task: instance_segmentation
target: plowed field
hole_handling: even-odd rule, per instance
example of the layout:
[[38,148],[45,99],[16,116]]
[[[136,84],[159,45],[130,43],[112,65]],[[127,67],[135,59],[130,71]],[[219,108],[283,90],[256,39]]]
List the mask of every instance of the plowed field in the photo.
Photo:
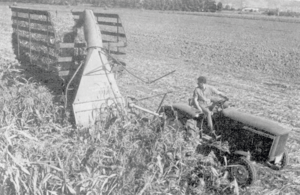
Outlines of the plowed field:
[[[119,86],[123,94],[142,98],[172,90],[165,100],[165,104],[176,102],[185,102],[191,97],[198,76],[203,75],[208,76],[208,82],[227,94],[231,101],[238,108],[243,111],[272,119],[293,130],[288,142],[287,149],[290,155],[290,166],[282,172],[282,177],[289,183],[281,182],[275,189],[279,190],[286,186],[291,187],[300,185],[299,171],[300,153],[299,149],[300,133],[300,69],[299,65],[300,57],[300,23],[294,23],[257,20],[249,20],[234,18],[213,17],[151,11],[117,9],[104,11],[120,14],[128,39],[127,55],[124,59],[127,64],[127,69],[144,80],[153,80],[174,70],[176,72],[151,84],[146,84],[125,72],[118,80]],[[16,60],[11,47],[11,12],[7,6],[1,6],[1,40],[0,45],[1,57],[1,64],[7,64]],[[161,98],[157,97],[152,99],[143,101],[142,105],[152,110],[156,110]],[[63,17],[64,12],[72,8],[52,6],[53,10],[57,9],[62,13],[57,16]],[[261,174],[261,179],[271,180],[273,172],[265,175]],[[263,191],[267,184],[262,181],[256,186]]]

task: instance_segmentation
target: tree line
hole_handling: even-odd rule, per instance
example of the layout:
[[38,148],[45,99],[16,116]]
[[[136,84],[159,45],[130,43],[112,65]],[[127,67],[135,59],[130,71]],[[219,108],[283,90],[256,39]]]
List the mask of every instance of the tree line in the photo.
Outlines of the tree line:
[[112,7],[135,8],[140,8],[154,10],[163,10],[186,11],[209,12],[221,11],[223,7],[221,2],[218,3],[214,0],[0,0],[1,1],[28,3],[51,4],[68,5],[91,4],[95,6],[106,7]]

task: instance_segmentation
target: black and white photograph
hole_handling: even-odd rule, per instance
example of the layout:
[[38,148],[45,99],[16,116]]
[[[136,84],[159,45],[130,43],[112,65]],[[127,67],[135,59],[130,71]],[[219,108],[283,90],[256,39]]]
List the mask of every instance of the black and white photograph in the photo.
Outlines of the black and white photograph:
[[0,0],[0,191],[0,195],[296,195],[300,193],[300,0]]

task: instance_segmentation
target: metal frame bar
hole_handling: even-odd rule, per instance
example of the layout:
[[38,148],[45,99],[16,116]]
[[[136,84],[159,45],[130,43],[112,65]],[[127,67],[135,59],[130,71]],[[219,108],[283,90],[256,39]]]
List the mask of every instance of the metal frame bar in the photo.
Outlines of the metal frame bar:
[[[119,26],[117,26],[117,34],[118,34],[117,38],[117,42],[119,42]],[[119,24],[119,16],[117,19],[117,23]],[[119,54],[119,47],[117,47],[117,51]],[[125,36],[126,38],[126,35]]]
[[28,21],[29,35],[29,43],[30,57],[30,63],[32,63],[32,55],[31,46],[32,42],[31,27],[31,19],[29,11],[28,14]]
[[[47,57],[49,58],[49,57],[50,47],[49,49],[50,42],[49,29],[49,25],[47,25],[47,55],[48,53]],[[49,15],[47,15],[47,22],[49,22]],[[49,63],[47,63],[47,67],[49,70],[50,66],[49,68]]]
[[[20,57],[20,48],[19,35],[19,21],[18,20],[14,20],[17,22],[17,41],[18,53],[18,57]],[[18,12],[14,12],[16,13],[16,17],[18,17]]]

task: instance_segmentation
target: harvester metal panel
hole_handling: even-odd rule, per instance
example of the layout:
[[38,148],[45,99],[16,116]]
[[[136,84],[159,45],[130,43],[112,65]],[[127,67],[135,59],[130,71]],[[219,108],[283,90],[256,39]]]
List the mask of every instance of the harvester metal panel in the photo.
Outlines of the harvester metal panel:
[[102,47],[102,43],[101,34],[99,34],[93,12],[89,10],[85,10],[84,27],[84,31],[88,50],[86,59],[82,75],[78,89],[73,104],[73,109],[75,117],[76,124],[86,127],[92,125],[101,118],[101,113],[105,107],[109,106],[112,104],[124,106],[124,102],[114,77],[114,75],[111,71],[111,68]]
[[113,75],[108,69],[110,69],[107,63],[107,59],[105,55],[101,54],[101,58],[98,49],[90,49],[92,50],[87,57],[87,58],[84,70],[73,105],[73,109],[75,117],[76,124],[84,126],[88,126],[94,123],[98,118],[95,112],[101,112],[101,108],[117,103],[123,105],[123,99],[121,95]]

